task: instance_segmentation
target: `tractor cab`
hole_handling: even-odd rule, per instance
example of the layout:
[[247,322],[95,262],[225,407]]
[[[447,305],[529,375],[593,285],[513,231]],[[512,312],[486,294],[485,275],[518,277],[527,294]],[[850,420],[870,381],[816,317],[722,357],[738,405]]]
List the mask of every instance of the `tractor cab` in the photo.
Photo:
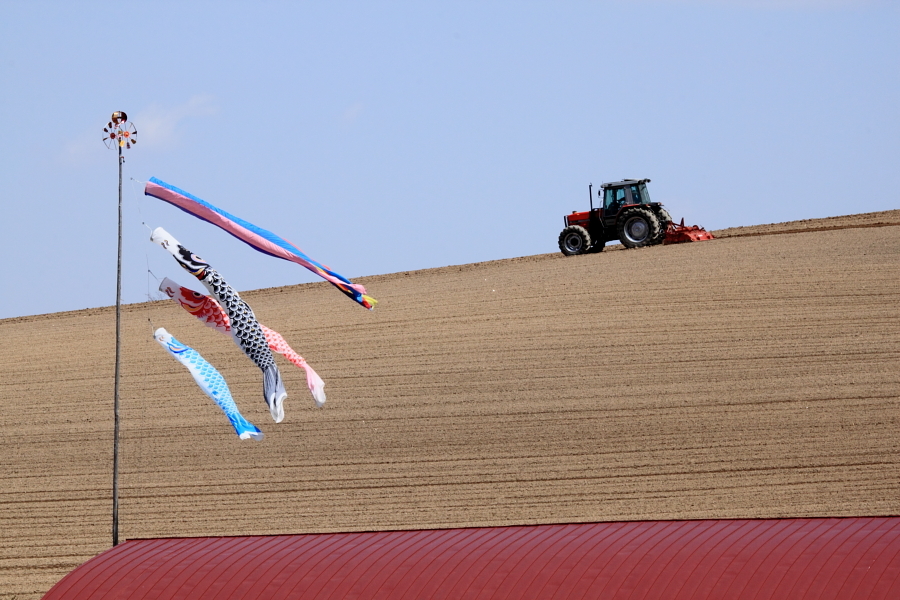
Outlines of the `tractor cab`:
[[649,179],[625,180],[617,182],[602,184],[597,194],[601,200],[601,209],[604,220],[616,217],[623,207],[644,204],[652,204],[647,186]]

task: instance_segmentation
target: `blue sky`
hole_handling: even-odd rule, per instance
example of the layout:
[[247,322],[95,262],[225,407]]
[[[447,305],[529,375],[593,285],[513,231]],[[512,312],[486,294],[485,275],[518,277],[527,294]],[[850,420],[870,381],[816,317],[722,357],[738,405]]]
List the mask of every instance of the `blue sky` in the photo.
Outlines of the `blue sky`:
[[[147,226],[161,226],[213,265],[239,290],[315,281],[303,268],[256,253],[228,235],[142,193],[137,181],[157,177],[292,241],[312,257],[351,277],[554,252],[564,213],[587,207],[587,185],[629,177],[649,177],[651,193],[676,218],[716,228],[900,208],[900,9],[896,2],[823,0],[568,2],[184,2],[0,2],[0,156],[4,189],[0,209],[6,237],[0,318],[109,305],[115,302],[117,171],[115,152],[102,145],[102,129],[113,110],[125,110],[139,131],[139,145],[125,153],[124,302],[140,302],[156,289],[146,270],[195,286],[165,252],[149,243]],[[361,310],[336,291],[334,301]]]

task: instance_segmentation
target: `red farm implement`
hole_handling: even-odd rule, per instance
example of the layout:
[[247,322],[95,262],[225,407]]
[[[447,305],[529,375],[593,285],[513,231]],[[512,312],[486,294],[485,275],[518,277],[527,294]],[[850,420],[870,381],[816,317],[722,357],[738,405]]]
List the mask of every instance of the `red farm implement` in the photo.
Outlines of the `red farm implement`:
[[697,225],[689,226],[684,226],[684,219],[682,218],[680,224],[676,224],[672,222],[669,223],[665,233],[663,244],[672,244],[688,242],[709,240],[714,239],[714,236],[703,228]]

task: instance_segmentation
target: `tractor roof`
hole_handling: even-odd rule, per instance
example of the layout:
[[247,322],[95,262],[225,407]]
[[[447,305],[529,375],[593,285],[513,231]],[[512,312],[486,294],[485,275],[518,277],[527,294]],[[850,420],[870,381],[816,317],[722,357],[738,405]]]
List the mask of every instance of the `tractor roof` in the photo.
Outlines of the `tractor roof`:
[[644,179],[625,179],[620,181],[607,183],[603,183],[600,187],[604,189],[611,187],[620,187],[628,185],[633,185],[645,183],[649,183],[651,181],[648,177]]

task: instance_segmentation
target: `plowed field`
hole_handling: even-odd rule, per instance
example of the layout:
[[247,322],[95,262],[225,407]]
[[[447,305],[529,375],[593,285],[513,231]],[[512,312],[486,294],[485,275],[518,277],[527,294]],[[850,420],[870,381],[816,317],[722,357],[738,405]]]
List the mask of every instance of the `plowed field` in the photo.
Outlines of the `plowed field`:
[[[283,424],[273,424],[262,399],[260,372],[227,337],[205,328],[170,300],[123,307],[121,538],[294,533],[619,520],[900,514],[900,210],[883,213],[727,230],[716,241],[632,250],[610,247],[604,253],[568,258],[554,254],[361,278],[380,304],[369,313],[323,282],[244,293],[261,322],[281,333],[325,379],[328,404],[316,410],[301,370],[278,358],[290,395]],[[4,428],[0,501],[0,599],[39,599],[62,575],[110,545],[114,307],[0,320],[0,415]],[[263,442],[240,441],[188,373],[151,338],[151,320],[200,352],[224,374],[244,415],[267,434]],[[168,276],[197,290],[203,287],[173,263]]]

